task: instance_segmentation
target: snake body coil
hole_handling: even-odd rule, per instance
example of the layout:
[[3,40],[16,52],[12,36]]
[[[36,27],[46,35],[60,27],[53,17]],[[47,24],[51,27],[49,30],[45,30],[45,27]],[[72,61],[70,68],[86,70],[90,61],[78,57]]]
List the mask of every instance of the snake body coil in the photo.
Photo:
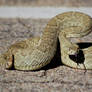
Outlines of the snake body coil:
[[61,54],[62,61],[65,65],[76,68],[85,69],[86,66],[86,69],[92,69],[92,61],[91,63],[92,57],[92,47],[87,48],[82,50],[85,58],[84,62],[85,66],[84,68],[83,64],[80,64],[79,68],[77,64],[77,63],[70,59],[69,56],[70,55],[76,55],[74,54],[78,53],[79,49],[78,45],[70,42],[68,39],[70,37],[82,37],[86,35],[91,32],[92,22],[92,21],[91,17],[83,13],[77,12],[65,12],[67,13],[63,13],[56,16],[50,20],[45,28],[41,37],[37,38],[31,38],[24,41],[22,41],[11,46],[7,52],[5,54],[1,55],[0,61],[1,65],[5,65],[6,69],[7,68],[11,67],[14,62],[14,65],[15,69],[22,70],[34,70],[39,69],[44,66],[48,64],[54,56],[57,48],[57,40],[59,39],[60,42]]

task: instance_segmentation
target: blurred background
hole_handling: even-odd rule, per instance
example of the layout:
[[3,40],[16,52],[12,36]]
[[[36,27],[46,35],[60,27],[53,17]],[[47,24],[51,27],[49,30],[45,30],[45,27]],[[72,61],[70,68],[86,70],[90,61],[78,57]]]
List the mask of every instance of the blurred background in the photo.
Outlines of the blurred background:
[[19,5],[24,6],[40,6],[38,7],[43,6],[49,6],[60,7],[64,6],[69,7],[83,7],[81,6],[86,7],[91,7],[92,5],[92,0],[0,0],[0,5],[3,5],[16,6],[14,5],[21,6]]
[[9,17],[11,18],[12,17],[16,18],[14,17],[29,18],[50,18],[60,13],[68,11],[80,11],[88,14],[91,15],[92,11],[92,7],[91,9],[92,4],[92,0],[0,0],[0,17],[5,17],[9,18]]

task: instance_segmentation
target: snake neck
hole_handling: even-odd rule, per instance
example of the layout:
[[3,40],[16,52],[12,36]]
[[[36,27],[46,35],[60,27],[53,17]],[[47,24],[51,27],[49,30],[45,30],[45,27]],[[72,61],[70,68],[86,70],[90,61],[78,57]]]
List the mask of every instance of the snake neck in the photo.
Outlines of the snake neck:
[[[57,28],[56,21],[54,19],[50,20],[50,21],[47,25],[44,30],[41,38],[37,47],[40,51],[44,52],[47,51],[51,51],[52,49],[55,50],[57,46],[57,39],[58,37],[57,32]],[[53,20],[54,20],[54,21],[53,22]]]
[[66,34],[62,32],[60,32],[59,37],[60,44],[61,50],[61,52],[65,51],[63,52],[69,55],[75,54],[79,49],[78,45],[77,45],[74,43],[73,43],[70,41],[69,40],[66,36]]

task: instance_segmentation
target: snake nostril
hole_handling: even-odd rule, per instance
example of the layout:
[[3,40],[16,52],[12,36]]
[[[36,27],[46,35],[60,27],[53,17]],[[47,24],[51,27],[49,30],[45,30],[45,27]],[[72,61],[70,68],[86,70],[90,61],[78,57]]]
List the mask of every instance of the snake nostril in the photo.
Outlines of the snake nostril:
[[84,55],[83,51],[81,50],[80,50],[73,55],[69,55],[69,58],[78,64],[84,63],[85,58]]

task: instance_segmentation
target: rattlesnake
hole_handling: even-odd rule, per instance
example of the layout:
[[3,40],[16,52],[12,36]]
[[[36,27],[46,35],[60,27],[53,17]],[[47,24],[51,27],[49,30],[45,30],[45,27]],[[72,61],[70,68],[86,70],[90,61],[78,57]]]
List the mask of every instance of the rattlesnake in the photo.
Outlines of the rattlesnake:
[[[16,43],[9,48],[8,51],[0,56],[0,65],[5,67],[6,68],[10,68],[14,64],[15,69],[22,70],[34,70],[39,69],[44,66],[50,63],[51,60],[54,56],[56,52],[57,48],[57,44],[58,38],[60,42],[61,54],[62,62],[66,65],[71,67],[83,69],[92,69],[92,47],[91,47],[84,49],[80,49],[78,45],[74,43],[70,42],[68,38],[71,37],[82,37],[90,33],[91,31],[92,24],[92,20],[91,17],[86,14],[79,12],[66,12],[61,14],[55,16],[55,17],[50,20],[45,28],[41,37],[30,38],[26,40]],[[84,61],[84,65],[81,62],[78,67],[78,64],[76,60],[76,62],[69,57],[71,55],[78,55],[78,54],[80,50],[83,52],[85,58]],[[85,65],[85,67],[83,66]]]

